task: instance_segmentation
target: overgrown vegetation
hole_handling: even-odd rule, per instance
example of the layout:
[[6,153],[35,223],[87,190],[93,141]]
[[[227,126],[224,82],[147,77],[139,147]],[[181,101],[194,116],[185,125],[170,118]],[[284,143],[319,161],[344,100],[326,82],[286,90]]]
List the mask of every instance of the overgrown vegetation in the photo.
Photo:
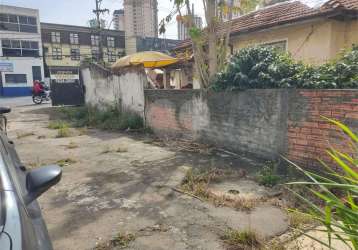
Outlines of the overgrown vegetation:
[[209,187],[211,183],[217,182],[228,177],[233,178],[233,177],[238,178],[244,177],[241,172],[236,172],[229,170],[223,170],[215,169],[207,171],[203,171],[196,170],[194,171],[190,169],[187,173],[185,178],[181,186],[181,191],[203,201],[207,201],[210,202],[216,206],[224,206],[231,207],[235,209],[245,211],[249,211],[253,209],[261,201],[255,198],[249,198],[236,195],[217,194],[212,191]]
[[69,126],[70,125],[66,122],[59,120],[57,121],[51,121],[48,126],[49,129],[57,129],[68,128]]
[[56,138],[64,138],[69,137],[71,136],[71,132],[69,127],[63,127],[59,129],[58,128]]
[[260,170],[258,173],[257,178],[258,182],[262,185],[266,186],[271,187],[275,186],[280,180],[281,179],[279,175],[277,175],[277,167],[275,163],[270,161],[268,161]]
[[118,233],[117,235],[113,237],[110,241],[102,243],[97,244],[95,248],[93,249],[98,250],[103,250],[122,249],[128,247],[129,243],[135,240],[135,236],[134,234],[130,234]]
[[232,57],[224,70],[218,73],[215,80],[212,85],[212,89],[217,90],[237,90],[257,88],[296,88],[325,89],[358,88],[358,45],[353,45],[352,49],[344,52],[337,60],[318,66],[306,65],[301,62],[295,62],[289,54],[281,52],[274,48],[266,47],[250,47],[241,50]]
[[230,229],[225,232],[225,233],[222,237],[225,243],[229,245],[234,247],[234,249],[249,249],[247,248],[254,249],[259,249],[262,245],[261,241],[255,231],[245,230],[242,231]]
[[70,121],[73,126],[78,127],[93,127],[108,130],[121,130],[132,129],[134,130],[143,129],[144,125],[143,120],[140,116],[132,112],[120,110],[117,106],[112,106],[102,110],[89,106],[83,107],[67,107],[61,108],[61,112],[64,114],[65,118]]
[[324,245],[331,249],[331,240],[334,238],[341,241],[350,248],[358,249],[358,164],[357,151],[358,135],[354,134],[346,125],[334,120],[328,120],[339,127],[350,139],[352,143],[347,143],[347,148],[352,146],[356,153],[352,154],[343,153],[333,148],[327,151],[332,160],[335,164],[335,168],[331,168],[322,161],[322,165],[326,168],[328,175],[323,176],[303,169],[291,162],[294,166],[305,174],[310,179],[308,181],[288,183],[291,185],[296,185],[303,186],[307,192],[311,193],[323,202],[325,206],[320,206],[303,195],[297,193],[293,191],[301,200],[309,206],[311,211],[309,215],[315,220],[319,222],[325,227],[325,231],[328,235],[328,244],[319,239],[309,236]]

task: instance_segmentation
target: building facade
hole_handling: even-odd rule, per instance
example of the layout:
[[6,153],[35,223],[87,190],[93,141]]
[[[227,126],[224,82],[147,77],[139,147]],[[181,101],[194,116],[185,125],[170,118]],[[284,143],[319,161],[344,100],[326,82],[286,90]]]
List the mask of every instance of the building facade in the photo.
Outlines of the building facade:
[[158,17],[157,0],[124,0],[124,13],[125,21],[124,21],[126,36],[130,37],[134,36],[151,37],[158,37]]
[[[189,33],[187,25],[186,26],[184,19],[185,21],[185,16],[181,18],[179,18],[177,19],[178,31],[178,39],[181,40],[185,40],[190,38],[189,35]],[[199,16],[194,16],[194,22],[196,27],[200,29],[204,28],[203,27],[203,22],[201,17]]]
[[0,91],[0,95],[7,96],[20,96],[31,95],[31,92],[34,80],[43,80],[44,76],[43,55],[42,51],[41,32],[39,17],[39,10],[33,9],[4,5],[0,5]]
[[[78,76],[79,68],[81,61],[86,60],[99,60],[100,54],[100,38],[95,29],[87,27],[67,25],[46,23],[41,23],[43,47],[44,53],[45,75],[52,79],[70,80]],[[123,31],[107,30],[103,30],[101,35],[103,60],[109,64],[114,63],[116,60],[124,55],[125,47],[125,39]]]
[[124,9],[118,9],[120,10],[115,10],[113,13],[113,20],[112,18],[113,24],[113,28],[116,30],[121,30],[123,31],[125,27],[124,26]]

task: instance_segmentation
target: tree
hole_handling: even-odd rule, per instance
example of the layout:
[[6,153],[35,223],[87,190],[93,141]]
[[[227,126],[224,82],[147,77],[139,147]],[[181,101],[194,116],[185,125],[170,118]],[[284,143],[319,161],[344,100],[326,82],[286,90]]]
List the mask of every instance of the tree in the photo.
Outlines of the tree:
[[[239,1],[235,0],[202,0],[204,8],[205,16],[207,27],[203,30],[201,30],[195,26],[194,17],[191,7],[191,0],[171,0],[174,5],[174,9],[160,24],[160,33],[165,33],[165,24],[171,20],[176,15],[183,20],[187,27],[192,41],[192,50],[194,55],[196,75],[202,88],[207,88],[214,77],[219,70],[223,69],[227,55],[227,51],[229,46],[232,21],[233,14],[238,13],[243,14],[255,8],[258,4],[260,0],[243,0]],[[187,15],[182,15],[182,11],[183,7],[186,11]]]

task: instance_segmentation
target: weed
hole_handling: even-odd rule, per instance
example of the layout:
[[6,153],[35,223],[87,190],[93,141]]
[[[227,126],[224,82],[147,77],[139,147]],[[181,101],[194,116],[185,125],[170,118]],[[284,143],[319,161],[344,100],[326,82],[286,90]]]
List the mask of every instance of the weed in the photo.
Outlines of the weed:
[[259,248],[262,244],[258,236],[254,231],[246,230],[241,231],[230,229],[225,232],[225,233],[222,238],[228,245],[239,247],[240,249],[243,248],[248,247],[255,248],[255,249]]
[[189,193],[200,198],[208,201],[212,203],[216,206],[225,206],[234,208],[238,210],[249,211],[253,209],[257,204],[259,200],[254,198],[234,197],[230,195],[218,195],[210,191],[209,187],[210,183],[219,181],[226,176],[231,176],[236,174],[229,170],[228,171],[216,169],[202,173],[191,169],[187,172],[181,187],[181,189],[185,192]]
[[68,128],[69,126],[70,125],[66,122],[62,121],[51,121],[48,126],[49,129],[57,129]]
[[305,226],[314,224],[315,222],[311,215],[303,213],[298,211],[293,210],[291,211],[290,211],[288,215],[289,219],[290,226],[295,229],[299,229]]
[[98,250],[111,250],[115,248],[118,249],[120,249],[128,247],[129,243],[135,240],[135,235],[133,234],[128,234],[118,233],[117,235],[113,237],[110,241],[102,243],[97,244],[95,248],[93,249]]
[[58,129],[56,138],[62,138],[69,137],[71,136],[71,132],[69,128],[67,127],[63,127],[59,129]]
[[86,107],[68,108],[68,107],[59,109],[71,123],[76,127],[85,127],[89,126],[106,130],[110,130],[143,129],[144,126],[142,117],[133,112],[128,111],[124,111],[120,109],[116,106],[110,106],[105,109],[101,110],[91,106]]
[[63,167],[71,165],[76,163],[77,161],[71,158],[65,158],[67,159],[62,159],[56,162],[56,164],[60,166],[61,167]]
[[68,149],[74,149],[79,147],[77,144],[71,141],[66,147]]
[[214,204],[216,206],[224,206],[231,207],[237,210],[244,211],[251,211],[259,202],[259,200],[254,198],[249,198],[241,197],[239,196],[234,198],[230,196],[224,195],[218,196],[212,193],[210,193],[210,199]]
[[260,170],[257,176],[257,178],[260,184],[266,186],[272,187],[276,185],[280,180],[280,176],[276,174],[277,170],[277,166],[272,162],[267,162],[265,166]]
[[27,132],[23,133],[17,133],[17,139],[21,139],[27,137],[35,135],[35,133],[33,132]]

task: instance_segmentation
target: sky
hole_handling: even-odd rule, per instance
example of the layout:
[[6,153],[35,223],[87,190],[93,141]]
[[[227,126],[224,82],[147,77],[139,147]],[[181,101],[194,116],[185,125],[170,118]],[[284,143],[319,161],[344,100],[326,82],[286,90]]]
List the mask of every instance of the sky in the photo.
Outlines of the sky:
[[[25,7],[39,9],[40,11],[40,19],[42,22],[46,22],[72,25],[87,26],[88,20],[95,17],[91,10],[95,8],[95,0],[0,0],[0,4],[20,6]],[[109,24],[111,22],[113,10],[122,8],[123,0],[103,0],[102,8],[107,8],[110,10],[110,14],[106,14],[104,17]],[[169,14],[173,7],[171,0],[158,0],[158,10],[159,22]],[[177,28],[176,19],[174,18],[167,26],[167,30],[166,34],[160,36],[170,39],[177,39]],[[195,13],[203,17],[204,15],[202,0],[194,0],[191,2],[195,2]],[[311,7],[317,7],[327,0],[299,0]]]
[[[86,26],[89,19],[94,18],[92,10],[95,6],[95,0],[0,0],[0,4],[19,6],[38,9],[40,10],[40,18],[41,22],[46,22],[64,24]],[[109,23],[111,20],[111,15],[113,10],[122,8],[123,0],[103,0],[102,7],[110,9],[110,14],[106,14],[104,17]],[[159,21],[166,16],[172,9],[172,3],[168,0],[158,0]],[[167,27],[167,31],[164,37],[171,39],[177,39],[177,32],[176,19],[174,18]],[[202,15],[203,9],[201,1],[197,1],[195,8],[198,14]]]

